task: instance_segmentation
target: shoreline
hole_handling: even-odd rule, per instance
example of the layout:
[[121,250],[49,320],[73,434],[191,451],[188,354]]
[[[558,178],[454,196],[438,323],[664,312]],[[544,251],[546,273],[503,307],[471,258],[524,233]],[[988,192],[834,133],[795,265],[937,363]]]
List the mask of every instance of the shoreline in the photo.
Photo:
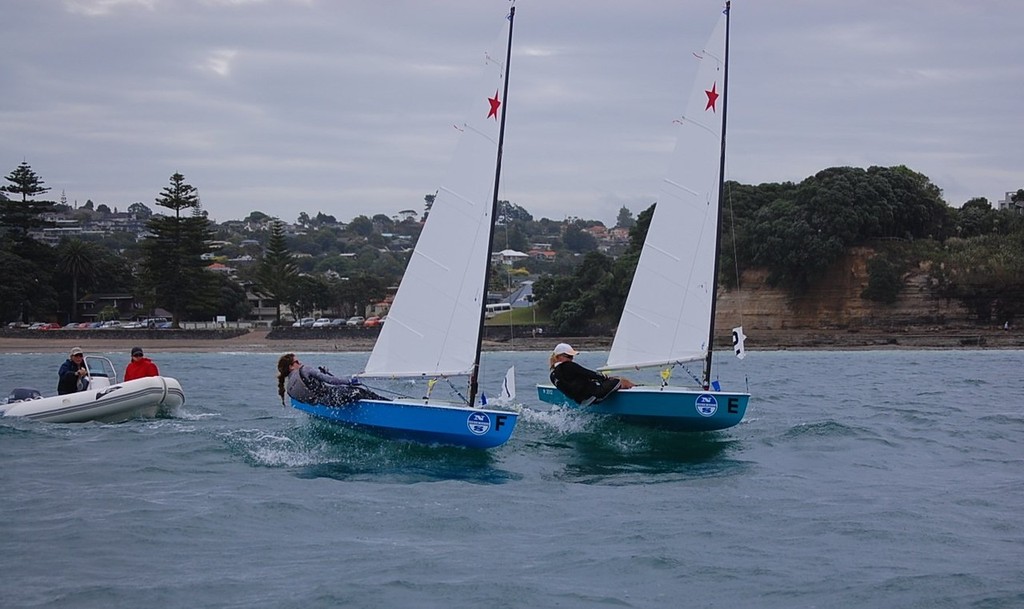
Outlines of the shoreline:
[[[359,336],[348,335],[308,338],[299,337],[269,338],[267,329],[256,329],[241,335],[227,338],[140,337],[134,338],[122,336],[98,337],[93,333],[76,337],[73,332],[41,331],[41,336],[23,337],[0,336],[0,353],[64,353],[77,346],[88,352],[127,352],[134,346],[141,346],[147,353],[174,352],[326,353],[337,352],[369,352],[373,347],[377,335]],[[747,330],[746,351],[809,350],[849,351],[854,350],[936,349],[951,350],[990,349],[1024,349],[1024,335],[1015,329],[948,329],[937,328],[902,332],[805,330]],[[612,341],[611,337],[567,337],[547,336],[542,338],[520,337],[509,340],[483,340],[483,351],[519,351],[546,352],[559,342],[568,342],[578,349],[589,351],[603,351],[609,349]],[[728,349],[729,345],[720,343],[715,349]]]

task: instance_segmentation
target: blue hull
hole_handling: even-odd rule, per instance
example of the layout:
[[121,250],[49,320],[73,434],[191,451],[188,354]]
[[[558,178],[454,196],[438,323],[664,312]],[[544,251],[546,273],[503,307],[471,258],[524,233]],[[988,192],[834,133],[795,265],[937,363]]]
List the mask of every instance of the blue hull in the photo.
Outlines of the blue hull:
[[743,418],[750,398],[750,394],[715,391],[704,391],[670,387],[663,388],[638,386],[628,390],[617,391],[600,403],[581,407],[552,385],[538,385],[538,398],[544,402],[597,414],[612,416],[631,423],[673,430],[698,432],[725,429],[738,424]]
[[309,404],[292,399],[293,407],[319,419],[365,431],[388,438],[414,441],[429,444],[441,444],[484,449],[500,446],[510,438],[518,419],[518,413],[507,411],[476,409],[450,404],[426,404],[419,402],[385,401],[366,400],[338,407]]

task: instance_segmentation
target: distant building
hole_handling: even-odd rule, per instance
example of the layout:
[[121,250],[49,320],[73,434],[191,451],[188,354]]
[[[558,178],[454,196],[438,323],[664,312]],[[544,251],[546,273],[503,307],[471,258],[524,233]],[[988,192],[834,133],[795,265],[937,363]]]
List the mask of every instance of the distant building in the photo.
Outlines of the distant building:
[[514,250],[508,249],[495,253],[491,255],[492,262],[499,262],[505,265],[510,266],[516,262],[521,261],[530,257],[528,254]]
[[1006,192],[1003,200],[997,202],[996,210],[1013,209],[1018,213],[1024,213],[1024,201],[1018,202],[1013,202],[1012,199],[1016,192],[1017,191]]

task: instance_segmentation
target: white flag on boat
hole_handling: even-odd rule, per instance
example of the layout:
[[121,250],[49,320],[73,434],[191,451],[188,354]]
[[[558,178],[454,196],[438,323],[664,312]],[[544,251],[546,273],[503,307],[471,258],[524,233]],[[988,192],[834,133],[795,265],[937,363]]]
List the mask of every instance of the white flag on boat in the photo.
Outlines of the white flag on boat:
[[513,366],[508,369],[504,378],[499,396],[496,400],[497,403],[502,404],[508,404],[512,403],[516,396],[515,379],[515,367]]
[[738,359],[743,359],[745,356],[744,344],[745,336],[743,332],[742,326],[733,329],[732,332],[733,345],[735,353]]

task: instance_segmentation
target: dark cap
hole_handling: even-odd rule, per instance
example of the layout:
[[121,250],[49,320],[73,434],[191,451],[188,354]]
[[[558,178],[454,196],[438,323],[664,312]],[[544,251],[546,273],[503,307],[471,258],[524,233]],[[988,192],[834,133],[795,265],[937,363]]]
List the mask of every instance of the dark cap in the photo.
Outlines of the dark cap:
[[141,347],[133,347],[131,351],[131,356],[137,356],[135,355],[141,356],[143,355],[143,351]]

